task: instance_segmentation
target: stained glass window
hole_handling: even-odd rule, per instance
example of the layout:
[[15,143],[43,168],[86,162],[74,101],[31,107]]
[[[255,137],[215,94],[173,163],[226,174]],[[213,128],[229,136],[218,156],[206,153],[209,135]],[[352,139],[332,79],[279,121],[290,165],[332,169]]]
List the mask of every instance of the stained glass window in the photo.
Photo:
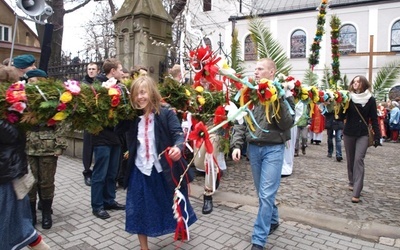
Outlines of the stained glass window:
[[256,46],[251,37],[251,35],[248,35],[245,39],[245,47],[244,60],[247,61],[257,60],[257,51]]
[[306,33],[302,30],[296,30],[292,33],[291,38],[291,52],[290,57],[293,58],[305,58],[306,56]]
[[397,52],[400,51],[400,19],[393,24],[391,31],[391,51]]
[[357,33],[356,28],[352,25],[348,24],[341,26],[339,33],[339,51],[341,55],[346,55],[350,53],[354,53],[356,52],[357,44]]

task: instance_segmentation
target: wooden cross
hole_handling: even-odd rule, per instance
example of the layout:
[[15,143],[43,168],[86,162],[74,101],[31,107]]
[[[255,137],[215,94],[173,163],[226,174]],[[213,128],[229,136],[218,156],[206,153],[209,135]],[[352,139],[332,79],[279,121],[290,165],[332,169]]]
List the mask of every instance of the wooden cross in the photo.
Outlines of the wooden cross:
[[369,52],[362,52],[354,53],[350,53],[347,55],[354,56],[369,56],[368,75],[368,79],[371,85],[372,83],[372,72],[373,56],[384,55],[396,55],[396,52],[374,52],[373,49],[374,39],[374,35],[370,35],[369,50]]

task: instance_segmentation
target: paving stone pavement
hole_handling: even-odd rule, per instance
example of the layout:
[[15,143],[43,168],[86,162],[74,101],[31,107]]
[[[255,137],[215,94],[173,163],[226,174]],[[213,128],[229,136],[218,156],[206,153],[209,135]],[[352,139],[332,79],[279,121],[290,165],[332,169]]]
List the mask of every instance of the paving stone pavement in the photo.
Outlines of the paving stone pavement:
[[[360,249],[364,250],[375,249],[400,249],[400,198],[399,189],[400,171],[397,155],[400,144],[386,142],[383,147],[368,149],[366,161],[365,185],[362,198],[363,202],[358,204],[351,204],[351,192],[347,190],[345,162],[336,162],[334,158],[326,158],[326,144],[308,146],[306,155],[295,158],[293,175],[283,178],[277,198],[281,216],[281,225],[269,239],[266,249]],[[191,240],[187,242],[174,242],[172,234],[149,239],[151,249],[193,249],[197,250],[214,249],[236,249],[241,250],[250,249],[251,233],[257,210],[257,204],[250,170],[247,160],[238,162],[228,161],[228,169],[224,174],[220,187],[214,196],[215,206],[211,215],[201,215],[203,177],[198,173],[191,187],[191,201],[199,219],[190,229]],[[61,155],[58,163],[54,204],[53,227],[47,231],[40,228],[41,216],[38,216],[38,229],[52,249],[88,250],[103,249],[123,250],[128,249],[140,249],[137,237],[124,232],[125,220],[124,211],[111,211],[111,218],[107,220],[98,219],[92,215],[90,205],[90,187],[84,186],[81,160]],[[117,201],[125,204],[126,190],[117,189]]]

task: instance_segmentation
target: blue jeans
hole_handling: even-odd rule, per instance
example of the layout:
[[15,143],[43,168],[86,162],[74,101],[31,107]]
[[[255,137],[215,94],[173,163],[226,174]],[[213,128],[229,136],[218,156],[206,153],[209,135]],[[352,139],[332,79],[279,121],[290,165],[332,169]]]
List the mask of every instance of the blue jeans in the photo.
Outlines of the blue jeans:
[[254,227],[252,238],[252,243],[257,245],[264,246],[266,243],[271,224],[275,224],[279,222],[279,217],[278,210],[275,204],[275,198],[280,184],[283,161],[285,144],[259,146],[252,144],[248,144],[247,153],[250,163],[254,182],[259,199],[259,208]]
[[[327,134],[328,140],[327,138],[328,148],[328,154],[331,155],[333,154],[333,137],[335,136],[336,155],[336,157],[342,157],[341,141],[342,139],[342,131],[341,129],[335,130],[331,129],[327,129]],[[335,132],[335,135],[332,134]]]
[[101,146],[94,146],[93,150],[94,154],[94,164],[92,176],[91,191],[91,203],[92,209],[95,213],[100,209],[104,208],[104,205],[111,205],[115,203],[116,191],[116,178],[120,162],[120,155],[121,149],[120,145],[103,145]]

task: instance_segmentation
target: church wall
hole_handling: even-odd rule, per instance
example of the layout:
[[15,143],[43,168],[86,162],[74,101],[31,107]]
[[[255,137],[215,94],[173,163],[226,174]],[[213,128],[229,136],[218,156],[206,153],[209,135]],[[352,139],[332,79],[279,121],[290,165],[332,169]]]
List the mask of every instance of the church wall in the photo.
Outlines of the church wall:
[[[320,59],[320,64],[316,66],[314,71],[321,76],[325,65],[330,68],[331,60],[330,21],[333,14],[337,15],[343,24],[351,24],[355,26],[357,30],[357,52],[369,52],[369,36],[374,34],[374,51],[390,51],[391,27],[395,20],[400,20],[400,1],[390,2],[385,1],[383,4],[359,5],[352,7],[348,7],[329,9],[327,11],[325,27],[325,34],[321,42]],[[288,57],[290,56],[290,35],[295,29],[300,28],[306,32],[307,40],[307,51],[306,58],[302,58],[290,59],[292,70],[291,74],[297,78],[302,79],[305,71],[309,68],[308,59],[311,45],[315,36],[318,10],[310,11],[267,16],[263,17],[265,25],[269,28],[286,52]],[[212,11],[206,13],[202,12],[202,5],[196,11],[197,15],[194,21],[194,28],[202,28],[210,34],[213,45],[213,49],[217,47],[218,36],[219,32],[223,35],[224,47],[226,51],[230,46],[230,33],[232,30],[232,22],[228,21],[229,15],[220,15],[217,25],[214,19],[209,18]],[[346,74],[350,79],[359,74],[368,76],[368,56],[340,56],[341,71],[342,75]],[[244,58],[244,40],[249,33],[248,28],[248,20],[242,19],[236,22],[235,26],[238,30],[239,39],[243,48],[241,53]],[[375,56],[373,60],[373,78],[378,70],[390,61],[398,60],[399,56]],[[256,61],[245,61],[245,75],[252,75],[254,71]],[[220,24],[225,19],[224,25]],[[218,4],[216,0],[212,4]],[[201,22],[195,22],[195,20],[201,20]]]

